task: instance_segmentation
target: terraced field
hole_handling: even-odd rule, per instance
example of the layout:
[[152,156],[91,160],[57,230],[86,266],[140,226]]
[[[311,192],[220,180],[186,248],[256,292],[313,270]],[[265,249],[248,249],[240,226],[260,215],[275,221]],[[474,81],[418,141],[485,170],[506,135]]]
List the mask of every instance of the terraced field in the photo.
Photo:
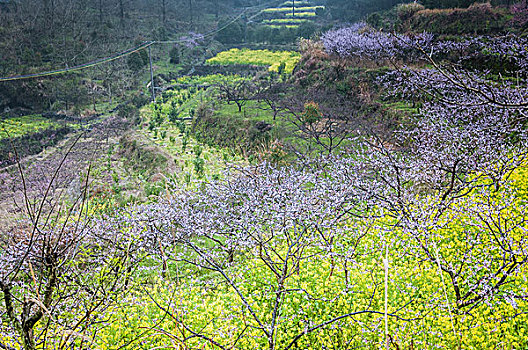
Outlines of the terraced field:
[[56,128],[60,126],[59,122],[44,117],[40,115],[26,115],[28,116],[14,117],[0,120],[0,140],[14,137],[18,137],[44,130],[50,128]]
[[279,51],[261,50],[239,49],[234,49],[221,52],[214,57],[207,60],[207,64],[229,65],[240,64],[247,65],[268,66],[270,71],[291,73],[300,59],[300,54],[292,51]]
[[272,7],[262,10],[260,14],[260,23],[266,26],[273,28],[287,27],[288,28],[296,28],[305,23],[316,21],[319,15],[320,15],[324,12],[325,8],[324,6],[315,5],[309,1],[287,1],[276,7]]

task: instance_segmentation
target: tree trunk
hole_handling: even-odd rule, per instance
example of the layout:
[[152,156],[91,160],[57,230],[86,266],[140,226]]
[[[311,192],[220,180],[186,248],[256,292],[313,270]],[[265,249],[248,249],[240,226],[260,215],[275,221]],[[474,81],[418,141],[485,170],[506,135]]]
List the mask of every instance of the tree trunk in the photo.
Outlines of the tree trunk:
[[33,337],[33,332],[32,328],[28,327],[23,327],[22,330],[23,338],[22,336],[22,341],[24,348],[24,350],[35,350],[36,348]]
[[101,25],[103,21],[103,0],[99,0],[99,21]]
[[119,0],[120,14],[120,21],[121,27],[124,27],[124,0]]
[[191,28],[193,25],[193,11],[192,0],[189,0],[189,7],[190,23]]
[[164,25],[166,22],[166,0],[162,0],[161,4],[161,8],[162,22]]
[[218,0],[215,0],[215,19],[218,19],[219,15],[219,7]]

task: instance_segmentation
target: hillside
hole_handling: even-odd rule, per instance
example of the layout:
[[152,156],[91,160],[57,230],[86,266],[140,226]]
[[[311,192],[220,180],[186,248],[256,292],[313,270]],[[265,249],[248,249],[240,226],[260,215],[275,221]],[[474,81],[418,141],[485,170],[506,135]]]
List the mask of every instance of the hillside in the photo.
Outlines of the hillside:
[[528,235],[528,167],[528,38],[524,35],[526,2],[468,3],[450,0],[400,4],[389,1],[228,1],[135,2],[42,3],[31,21],[28,2],[0,2],[1,57],[14,56],[0,65],[0,189],[0,349],[284,349],[523,349],[528,347]]

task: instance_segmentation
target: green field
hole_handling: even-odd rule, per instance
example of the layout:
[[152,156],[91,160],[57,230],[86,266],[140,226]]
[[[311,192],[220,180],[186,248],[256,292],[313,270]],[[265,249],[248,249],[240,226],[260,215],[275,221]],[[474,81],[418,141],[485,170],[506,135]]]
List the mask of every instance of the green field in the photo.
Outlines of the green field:
[[[262,10],[262,13],[281,13],[292,12],[292,8],[284,7],[281,7],[277,8],[269,8]],[[305,7],[296,7],[295,10],[301,12],[311,12],[315,13],[315,12],[318,8],[320,9],[324,9],[324,6],[307,6]]]
[[56,128],[60,126],[60,124],[54,121],[39,115],[27,115],[29,116],[15,117],[0,120],[0,139],[18,137],[34,133],[50,128]]
[[300,59],[300,54],[296,52],[286,51],[255,50],[245,49],[235,49],[237,48],[222,52],[221,52],[214,57],[207,60],[207,64],[217,64],[221,65],[238,64],[242,64],[264,66],[268,66],[270,71],[278,71],[280,64],[285,63],[285,73],[291,73]]

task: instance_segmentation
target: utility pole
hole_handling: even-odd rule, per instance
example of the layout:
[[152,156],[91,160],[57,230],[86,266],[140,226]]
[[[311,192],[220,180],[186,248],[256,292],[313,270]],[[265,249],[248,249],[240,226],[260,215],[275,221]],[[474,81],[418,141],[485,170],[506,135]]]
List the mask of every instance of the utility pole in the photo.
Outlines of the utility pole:
[[153,103],[155,100],[155,94],[154,79],[153,74],[152,59],[151,52],[151,48],[149,45],[148,49],[149,61],[150,68],[151,86],[151,99]]
[[292,17],[295,17],[295,0],[292,0],[292,15],[293,13]]

